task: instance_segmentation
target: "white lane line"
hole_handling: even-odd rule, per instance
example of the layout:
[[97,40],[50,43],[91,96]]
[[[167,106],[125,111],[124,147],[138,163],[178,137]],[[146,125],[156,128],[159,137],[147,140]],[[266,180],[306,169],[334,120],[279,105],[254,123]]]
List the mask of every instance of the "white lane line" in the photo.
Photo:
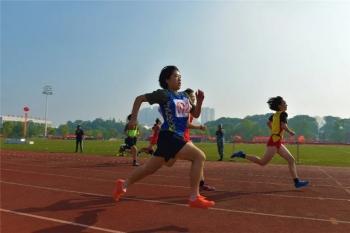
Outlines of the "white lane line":
[[[245,174],[244,177],[251,176],[261,177],[272,178],[281,178],[288,179],[291,177],[287,176],[276,176],[268,175],[250,174]],[[131,163],[123,161],[120,163],[113,161],[95,161],[91,160],[94,164],[101,163],[99,162],[107,163],[125,165],[129,164]],[[110,173],[114,173],[114,171],[105,171],[100,169],[96,169],[88,167],[84,167],[86,168],[73,168],[76,169],[85,169],[101,171]],[[309,179],[316,180],[320,180],[329,179],[329,177],[327,176],[322,178],[318,177],[308,177]],[[19,163],[14,162],[11,162],[7,164],[22,165],[24,165]],[[208,178],[208,180],[220,180],[222,179]],[[47,159],[51,162],[56,162],[49,159]],[[178,176],[168,176],[171,177],[180,177]],[[36,162],[40,162],[40,157],[39,160],[35,161]],[[26,160],[26,162],[31,162],[30,160]],[[282,165],[276,165],[275,166],[279,167]],[[71,160],[73,161],[77,161],[76,158],[75,160]],[[34,165],[27,165],[30,166],[36,166]],[[273,164],[268,166],[273,166]],[[235,169],[237,168],[233,168],[231,169]],[[181,162],[183,162],[182,160]]]
[[[66,167],[63,169],[78,170],[82,170],[97,171],[101,173],[113,174],[117,174],[120,173],[125,174],[125,171],[107,171],[99,169],[87,168],[78,168],[70,167]],[[243,180],[234,180],[235,183],[255,183],[259,184],[278,185],[286,186],[290,187],[292,185],[290,184],[283,183],[265,182],[261,181]],[[162,175],[152,174],[152,176],[166,178],[183,178],[183,176],[178,176]],[[309,185],[309,187],[328,187],[339,188],[338,186],[332,185]],[[55,169],[55,167],[42,166],[38,165],[27,165],[27,164],[23,166],[38,167],[49,169],[47,168]],[[208,178],[206,178],[206,181],[222,181],[222,179]],[[21,164],[7,162],[6,164],[21,166]],[[250,175],[246,175],[245,177],[249,176]]]
[[[44,173],[38,172],[24,171],[12,169],[0,169],[2,171],[7,171],[27,174],[42,175],[59,177],[70,178],[68,179],[88,180],[101,182],[112,183],[116,180],[112,180],[97,178],[89,178],[73,176],[56,174],[50,173]],[[350,199],[338,198],[323,197],[319,196],[315,197],[301,196],[289,195],[279,194],[260,193],[255,195],[272,196],[278,197],[293,198],[306,199],[321,200],[342,201],[350,201]],[[150,183],[139,182],[134,185],[156,186],[162,187],[177,188],[189,189],[189,187],[187,186],[175,185],[166,185],[162,184]],[[215,191],[220,192],[231,192],[233,191],[223,190],[218,189]]]
[[349,194],[350,194],[350,190],[343,186],[337,179],[332,176],[325,170],[320,167],[318,167],[319,170],[326,175],[331,179],[341,188],[346,192]]
[[38,219],[43,220],[59,223],[75,226],[84,228],[85,229],[90,229],[97,230],[102,232],[117,233],[125,233],[125,232],[113,230],[112,229],[104,228],[88,225],[83,224],[74,222],[67,221],[59,219],[41,216],[39,215],[28,214],[28,213],[11,210],[0,208],[0,211],[3,212],[17,215],[29,217]]
[[[350,224],[350,221],[342,220],[334,220],[317,218],[305,217],[289,215],[273,214],[259,212],[249,211],[236,210],[232,209],[216,208],[211,208],[208,210],[215,211],[228,212],[235,213],[264,216],[282,218],[292,219],[305,220],[323,222],[328,222],[334,224],[335,221],[338,223],[346,224]],[[80,194],[93,196],[104,197],[108,197],[112,199],[113,198],[109,195],[95,193],[85,192],[70,190],[56,188],[52,188],[43,186],[32,185],[13,182],[11,182],[0,180],[0,183],[4,183],[7,184],[20,186],[41,189],[62,192]],[[138,201],[149,203],[165,204],[169,205],[185,207],[189,207],[187,206],[189,205],[170,202],[155,200],[136,198],[123,197],[122,199]]]
[[[129,171],[117,171],[119,170],[113,171],[107,171],[99,169],[95,169],[90,167],[79,167],[81,168],[73,167],[63,167],[63,169],[76,170],[80,170],[97,171],[101,173],[116,174],[121,173],[125,174],[125,172],[131,172],[131,168]],[[45,166],[29,164],[21,164],[13,162],[7,162],[5,163],[1,163],[6,165],[6,164],[19,166],[32,167],[38,167],[48,169],[56,169],[59,167],[53,166]],[[183,178],[183,176],[179,176],[163,175],[152,174],[152,176],[170,178]],[[209,178],[205,180],[214,180],[221,181],[222,179]]]

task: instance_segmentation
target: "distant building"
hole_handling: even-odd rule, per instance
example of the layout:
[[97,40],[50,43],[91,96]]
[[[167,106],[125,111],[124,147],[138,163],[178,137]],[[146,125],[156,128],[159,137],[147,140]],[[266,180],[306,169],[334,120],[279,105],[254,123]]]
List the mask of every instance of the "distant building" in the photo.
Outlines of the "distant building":
[[204,124],[209,121],[214,121],[215,119],[215,110],[212,108],[207,107],[203,107],[201,111],[201,123]]
[[142,108],[139,112],[138,120],[140,124],[150,127],[155,123],[156,118],[158,118],[163,122],[161,115],[159,111],[159,106],[157,105],[153,107]]
[[[24,116],[5,115],[4,115],[1,115],[0,118],[0,124],[1,128],[3,124],[5,122],[24,122]],[[45,120],[43,119],[38,118],[34,118],[28,117],[27,121],[30,122],[41,124],[45,124]],[[52,126],[52,121],[47,120],[47,124],[48,126]]]

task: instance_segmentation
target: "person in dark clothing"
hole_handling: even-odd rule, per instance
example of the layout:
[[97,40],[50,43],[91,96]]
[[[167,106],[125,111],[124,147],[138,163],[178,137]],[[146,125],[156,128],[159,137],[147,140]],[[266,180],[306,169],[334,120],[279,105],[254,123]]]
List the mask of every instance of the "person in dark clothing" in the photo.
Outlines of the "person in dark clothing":
[[220,158],[219,157],[218,161],[222,161],[223,159],[224,153],[223,155],[224,147],[224,133],[222,125],[220,125],[222,124],[218,125],[218,128],[216,132],[216,138],[218,151]]
[[78,150],[78,146],[80,149],[81,154],[83,151],[83,147],[82,143],[84,138],[84,131],[82,130],[80,125],[78,125],[75,132],[76,138],[76,151],[75,151],[77,154]]

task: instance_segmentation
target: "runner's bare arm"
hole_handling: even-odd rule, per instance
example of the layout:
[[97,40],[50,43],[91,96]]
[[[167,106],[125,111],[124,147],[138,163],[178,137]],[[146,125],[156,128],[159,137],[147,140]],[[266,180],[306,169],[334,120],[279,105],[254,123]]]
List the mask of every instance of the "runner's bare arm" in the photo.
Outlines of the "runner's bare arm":
[[287,124],[282,122],[281,125],[282,129],[283,129],[287,132],[292,136],[296,135],[295,134],[295,132],[289,128]]
[[137,120],[138,112],[142,103],[145,102],[147,102],[145,95],[141,95],[137,97],[136,98],[133,105],[132,111],[131,115],[132,113],[131,119],[129,123],[129,129],[133,129],[137,124]]
[[273,122],[269,121],[268,120],[267,125],[271,130],[272,128],[272,123]]

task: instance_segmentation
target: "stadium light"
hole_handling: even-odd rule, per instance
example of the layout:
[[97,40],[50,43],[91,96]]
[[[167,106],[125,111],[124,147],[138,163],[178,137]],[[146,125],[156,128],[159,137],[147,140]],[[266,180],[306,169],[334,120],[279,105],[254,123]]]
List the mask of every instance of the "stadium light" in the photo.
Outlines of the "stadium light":
[[53,93],[52,86],[48,85],[45,85],[43,88],[43,90],[42,94],[46,95],[45,96],[45,129],[44,136],[47,137],[47,123],[48,107],[48,97],[49,95],[53,95]]

